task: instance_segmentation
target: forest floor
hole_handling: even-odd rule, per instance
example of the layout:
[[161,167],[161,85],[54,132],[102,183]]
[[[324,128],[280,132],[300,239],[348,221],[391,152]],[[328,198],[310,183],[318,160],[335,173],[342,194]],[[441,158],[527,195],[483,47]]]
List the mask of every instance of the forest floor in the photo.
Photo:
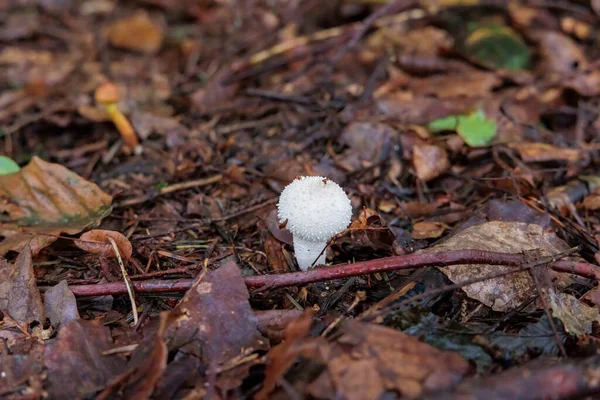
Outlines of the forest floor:
[[[600,295],[595,288],[600,277],[600,1],[533,0],[529,1],[393,0],[386,1],[144,0],[121,2],[110,0],[0,0],[0,248],[0,397],[10,399],[214,398],[429,399],[513,399],[582,398],[600,393]],[[352,224],[328,243],[327,265],[299,271],[290,233],[276,215],[279,193],[297,177],[309,175],[325,177],[342,186],[353,206]]]

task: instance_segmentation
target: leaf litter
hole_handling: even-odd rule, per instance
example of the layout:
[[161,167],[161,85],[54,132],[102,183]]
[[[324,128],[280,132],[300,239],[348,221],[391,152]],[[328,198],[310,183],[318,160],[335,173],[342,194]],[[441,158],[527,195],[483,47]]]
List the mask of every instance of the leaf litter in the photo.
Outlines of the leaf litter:
[[[598,309],[594,302],[600,260],[598,202],[599,55],[595,48],[598,3],[564,2],[547,6],[532,2],[487,5],[471,2],[334,2],[316,6],[316,2],[106,2],[10,2],[0,5],[0,77],[0,154],[0,398],[461,398],[571,398],[599,392],[597,375]],[[338,266],[297,273],[290,233],[275,218],[277,196],[298,175],[326,176],[344,187],[355,213],[350,229],[331,239],[326,258]],[[94,92],[108,81],[118,87],[120,96],[108,112],[95,101]],[[136,152],[128,151],[117,129],[135,132]]]

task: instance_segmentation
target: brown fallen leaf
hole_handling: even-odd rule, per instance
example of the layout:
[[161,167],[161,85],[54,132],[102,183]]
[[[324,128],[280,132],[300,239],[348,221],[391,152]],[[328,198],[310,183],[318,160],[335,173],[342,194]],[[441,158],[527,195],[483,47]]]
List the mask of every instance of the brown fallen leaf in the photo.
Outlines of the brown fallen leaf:
[[21,252],[13,264],[5,260],[0,261],[0,310],[25,328],[30,322],[37,321],[41,323],[45,322],[46,316],[40,293],[37,287],[33,267],[31,250],[26,246]]
[[[310,315],[305,315],[298,322],[288,327],[286,341],[272,349],[267,355],[268,363],[264,388],[257,395],[257,399],[266,399],[290,369],[293,364],[299,361],[298,371],[324,364],[325,369],[320,368],[313,370],[321,372],[306,382],[307,376],[300,376],[294,380],[294,389],[304,397],[319,397],[326,393],[335,393],[335,397],[352,400],[373,399],[380,398],[387,392],[397,392],[403,398],[416,398],[454,387],[470,370],[469,363],[458,354],[439,350],[407,334],[387,327],[350,320],[345,321],[332,342],[322,337],[306,337],[310,323]],[[287,379],[288,386],[292,379]]]
[[574,40],[559,32],[550,30],[538,30],[528,32],[528,36],[538,43],[540,54],[543,61],[540,64],[546,72],[562,75],[571,73],[579,69],[587,67],[588,61],[583,49]]
[[59,332],[58,337],[46,345],[44,352],[44,363],[47,370],[47,375],[45,388],[51,398],[87,398],[100,390],[124,370],[126,362],[124,358],[118,355],[104,355],[103,352],[110,349],[112,342],[109,328],[104,326],[100,320],[91,321],[76,320],[63,327]]
[[[520,222],[513,222],[491,221],[467,228],[453,236],[443,243],[437,245],[425,251],[439,252],[462,249],[469,249],[515,253],[520,253],[530,250],[537,250],[541,256],[547,256],[559,253],[567,250],[569,246],[552,232],[547,232],[539,225]],[[468,285],[462,288],[468,296],[479,301],[497,311],[508,311],[519,307],[525,301],[529,300],[536,289],[535,281],[529,272],[525,271]],[[496,273],[511,271],[513,267],[499,266],[494,266],[483,264],[473,264],[438,268],[453,282],[458,283]],[[564,274],[557,274],[558,286],[564,286],[567,278]]]
[[339,139],[340,143],[348,146],[351,150],[355,151],[360,161],[372,164],[377,164],[385,160],[389,154],[392,140],[396,133],[392,127],[386,124],[377,122],[353,122],[344,129]]
[[593,322],[600,323],[600,313],[598,308],[586,305],[582,301],[571,295],[564,293],[558,293],[550,292],[550,304],[553,316],[562,321],[566,331],[573,335],[583,335],[591,333]]
[[413,225],[413,230],[411,236],[415,239],[426,239],[437,238],[441,237],[444,231],[449,228],[447,225],[441,222],[429,221],[425,221],[421,222],[418,222]]
[[77,307],[75,296],[69,288],[66,280],[64,280],[52,287],[44,293],[44,302],[46,314],[54,326],[64,326],[71,322],[79,319],[80,317]]
[[516,143],[511,143],[507,146],[516,150],[524,162],[530,162],[566,161],[573,162],[580,160],[581,155],[579,151],[574,149],[561,148],[559,147],[544,143],[532,142],[520,142]]
[[0,256],[11,250],[19,251],[28,242],[34,255],[57,239],[57,235],[62,233],[75,234],[90,226],[98,224],[111,210],[112,197],[104,192],[95,184],[85,180],[61,165],[46,162],[34,156],[31,162],[17,173],[0,176],[0,214],[4,212],[8,216],[0,216],[0,236],[4,238],[0,243]]
[[438,146],[425,144],[416,144],[413,149],[413,162],[416,172],[417,177],[421,180],[425,182],[429,181],[439,176],[450,168],[450,163],[446,151],[442,148]]
[[146,53],[155,53],[160,49],[163,39],[163,31],[160,25],[152,21],[146,12],[140,11],[133,15],[115,22],[108,29],[107,33],[109,42],[116,47]]
[[600,191],[595,191],[597,192],[592,193],[585,197],[583,201],[583,205],[586,209],[594,211],[600,210]]
[[23,399],[29,397],[38,398],[42,397],[41,390],[36,390],[41,388],[43,364],[43,353],[44,345],[35,339],[32,347],[28,350],[27,354],[17,354],[0,351],[0,360],[2,379],[0,379],[0,394],[3,399]]
[[97,398],[102,399],[108,399],[117,396],[117,392],[124,393],[125,398],[134,399],[148,399],[152,394],[167,365],[167,360],[168,350],[164,338],[165,330],[174,319],[174,314],[167,312],[163,312],[160,316],[156,330],[139,344],[135,350],[127,366],[127,370],[118,377],[114,379],[111,383]]
[[[166,336],[170,352],[177,351],[179,363],[187,360],[189,368],[179,374],[178,379],[187,377],[196,381],[210,381],[217,373],[216,368],[221,367],[236,357],[247,355],[254,351],[267,348],[267,341],[259,332],[257,319],[248,302],[249,294],[236,264],[232,261],[225,261],[218,269],[207,274],[200,274],[191,288],[173,311],[177,317],[167,331]],[[244,368],[249,368],[249,365],[243,364],[235,368],[228,369],[218,377],[216,385],[224,392],[236,388],[244,377]]]
[[129,240],[124,235],[117,231],[103,230],[95,229],[82,234],[79,241],[75,241],[75,245],[81,249],[90,253],[99,255],[108,258],[116,257],[114,249],[108,238],[112,238],[117,245],[120,255],[126,264],[132,256],[132,246]]

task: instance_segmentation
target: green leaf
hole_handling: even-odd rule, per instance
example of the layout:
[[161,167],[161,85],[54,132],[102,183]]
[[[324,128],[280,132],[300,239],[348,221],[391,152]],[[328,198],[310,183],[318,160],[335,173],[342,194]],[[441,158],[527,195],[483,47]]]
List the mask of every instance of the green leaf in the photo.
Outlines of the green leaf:
[[14,161],[10,158],[5,156],[0,156],[0,175],[6,175],[15,173],[20,171],[20,166]]
[[438,133],[444,131],[456,131],[470,147],[487,146],[497,133],[497,126],[495,121],[490,119],[486,119],[485,114],[481,109],[468,115],[455,115],[446,117],[432,121],[427,126],[428,130],[433,133]]
[[486,119],[484,112],[480,110],[467,116],[458,116],[458,125],[456,131],[465,141],[470,147],[487,146],[497,133],[497,126],[495,120]]
[[427,125],[428,130],[433,133],[436,133],[444,131],[452,131],[456,130],[458,122],[457,116],[450,116],[438,119],[431,122]]
[[529,66],[531,58],[530,51],[527,45],[520,35],[516,31],[509,27],[492,23],[472,29],[464,44],[464,50],[466,55],[474,58],[482,64],[492,68],[502,68],[514,70],[526,69]]

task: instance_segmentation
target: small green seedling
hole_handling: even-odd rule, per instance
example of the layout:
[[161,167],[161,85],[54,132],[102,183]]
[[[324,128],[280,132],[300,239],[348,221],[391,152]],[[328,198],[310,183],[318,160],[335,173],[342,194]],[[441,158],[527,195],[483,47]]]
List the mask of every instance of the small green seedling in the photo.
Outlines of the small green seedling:
[[436,133],[446,131],[456,131],[470,147],[487,146],[497,133],[497,126],[494,120],[486,118],[485,113],[481,110],[479,110],[467,115],[458,115],[445,117],[431,122],[427,127],[431,133]]
[[8,157],[4,156],[0,156],[0,175],[7,175],[15,173],[20,171],[21,169],[20,167],[15,161]]

